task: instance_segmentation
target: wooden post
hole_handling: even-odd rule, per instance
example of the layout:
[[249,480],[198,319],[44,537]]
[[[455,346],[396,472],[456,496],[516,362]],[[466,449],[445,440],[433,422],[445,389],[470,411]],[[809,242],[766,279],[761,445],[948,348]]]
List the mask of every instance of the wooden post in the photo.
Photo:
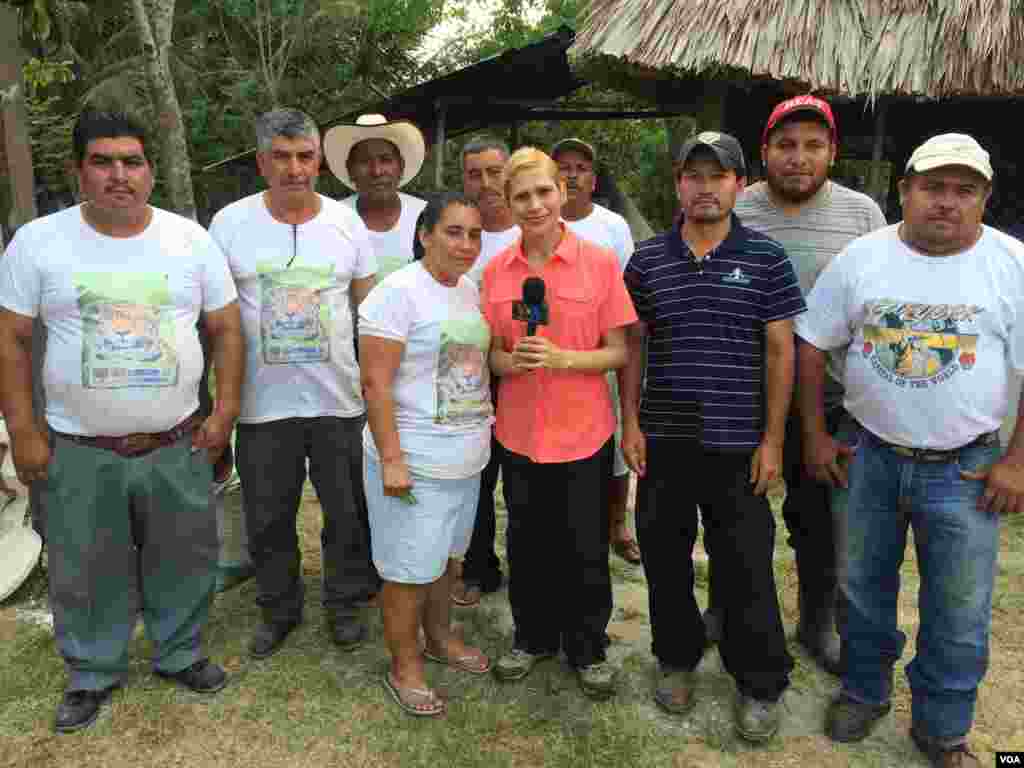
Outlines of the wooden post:
[[888,101],[881,97],[876,100],[874,108],[875,117],[872,153],[867,192],[879,205],[884,211],[888,195],[888,184],[883,182],[883,171],[885,140],[885,132]]
[[31,156],[22,72],[23,54],[18,38],[17,10],[0,2],[0,181],[8,187],[0,197],[10,201],[10,210],[0,210],[4,226],[14,229],[36,217],[34,190],[35,184]]
[[520,130],[520,124],[517,120],[511,123],[510,138],[510,147],[513,152],[520,147],[521,143]]
[[699,111],[696,116],[697,120],[696,131],[722,131],[726,130],[725,124],[726,120],[726,106],[728,90],[728,84],[724,82],[705,79],[704,84],[704,96],[700,104]]
[[436,125],[434,147],[435,173],[434,185],[437,190],[443,189],[444,183],[444,169],[445,125],[446,109],[442,100],[435,101],[436,117]]

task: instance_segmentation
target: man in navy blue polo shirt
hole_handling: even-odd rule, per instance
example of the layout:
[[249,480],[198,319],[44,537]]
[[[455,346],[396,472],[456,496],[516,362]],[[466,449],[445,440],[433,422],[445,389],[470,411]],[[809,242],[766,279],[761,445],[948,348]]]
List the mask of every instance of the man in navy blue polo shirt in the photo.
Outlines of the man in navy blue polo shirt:
[[[772,568],[775,525],[765,494],[781,475],[782,448],[794,377],[793,317],[806,309],[790,260],[778,243],[743,226],[731,209],[745,182],[745,163],[739,142],[725,133],[703,132],[682,145],[675,175],[682,214],[675,228],[639,245],[624,275],[640,320],[629,332],[630,362],[620,375],[624,429],[622,446],[626,460],[639,477],[637,527],[648,582],[653,648],[661,673],[654,700],[671,713],[687,712],[693,704],[693,671],[703,654],[705,630],[693,592],[694,572],[690,554],[696,537],[699,507],[722,581],[723,625],[719,646],[724,665],[737,682],[736,729],[751,742],[768,741],[779,728],[778,700],[788,684],[793,662],[787,651]],[[641,357],[645,336],[649,352],[645,371]]]

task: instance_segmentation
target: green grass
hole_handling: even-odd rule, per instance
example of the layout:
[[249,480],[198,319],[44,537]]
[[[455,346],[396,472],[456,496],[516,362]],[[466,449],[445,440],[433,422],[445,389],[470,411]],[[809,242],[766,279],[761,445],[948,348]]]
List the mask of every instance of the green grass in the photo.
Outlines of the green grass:
[[[808,722],[761,748],[750,747],[735,737],[730,716],[734,687],[712,651],[699,670],[698,707],[689,718],[664,715],[650,700],[655,664],[650,654],[642,569],[611,558],[617,589],[636,598],[618,604],[612,623],[632,626],[638,639],[615,641],[609,653],[621,670],[619,695],[610,702],[594,703],[581,696],[573,673],[560,661],[544,662],[524,682],[505,684],[428,664],[429,680],[450,698],[449,713],[441,720],[418,720],[404,716],[387,696],[380,683],[387,661],[378,614],[368,611],[371,641],[353,653],[339,653],[326,638],[320,607],[317,507],[304,509],[302,533],[306,553],[307,619],[277,656],[258,663],[247,658],[244,647],[258,619],[253,581],[218,597],[205,640],[209,653],[229,670],[232,683],[217,696],[206,698],[181,690],[149,674],[147,642],[139,636],[132,644],[132,676],[94,726],[82,734],[57,737],[49,729],[65,673],[48,630],[12,620],[16,607],[43,597],[46,579],[38,575],[0,610],[0,766],[105,766],[304,766],[309,765],[492,768],[527,766],[605,767],[789,766],[848,765],[857,768],[925,765],[906,736],[908,693],[902,675],[897,675],[896,709],[887,732],[860,745],[834,746],[819,731],[825,703],[835,686],[791,643],[797,664],[785,702],[786,718]],[[1024,632],[1018,627],[1024,602],[1024,516],[1006,521],[994,613],[993,669],[981,694],[975,741],[987,765],[993,749],[1022,749],[1020,671],[1024,664]],[[457,611],[456,617],[467,639],[496,656],[509,646],[507,598],[503,592],[485,598],[479,609]],[[790,555],[780,534],[778,577],[788,627],[792,624],[794,578]],[[913,607],[916,578],[911,557],[905,569],[904,602]],[[700,602],[705,602],[706,569],[698,563]],[[903,627],[913,639],[913,624]]]

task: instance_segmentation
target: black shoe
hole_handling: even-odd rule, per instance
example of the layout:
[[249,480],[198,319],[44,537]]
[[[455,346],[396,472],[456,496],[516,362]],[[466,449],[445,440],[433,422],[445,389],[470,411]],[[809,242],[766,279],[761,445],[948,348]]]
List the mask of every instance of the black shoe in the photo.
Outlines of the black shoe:
[[720,615],[713,608],[709,607],[703,614],[703,621],[705,628],[705,647],[709,647],[716,644],[720,641],[722,628]]
[[301,623],[299,621],[283,623],[263,622],[255,631],[249,645],[249,653],[253,658],[262,659],[269,657],[279,650],[287,636]]
[[65,692],[61,701],[56,708],[54,727],[58,733],[71,733],[85,728],[92,724],[98,717],[101,707],[110,697],[111,693],[118,685],[98,690],[78,690]]
[[358,614],[353,613],[349,615],[342,615],[331,618],[328,623],[328,629],[332,640],[339,649],[347,651],[356,649],[366,638],[368,633],[366,625]]
[[833,741],[847,743],[860,741],[867,737],[881,719],[888,714],[891,708],[890,702],[875,706],[861,703],[841,693],[831,704],[828,710],[826,724],[826,732]]
[[169,673],[158,670],[154,671],[157,676],[171,680],[197,693],[211,694],[221,690],[226,685],[227,675],[220,666],[211,662],[207,659],[203,659],[178,672]]
[[920,751],[925,754],[934,768],[980,768],[980,762],[970,751],[968,745],[964,743],[949,747],[943,747],[933,743],[921,735],[912,726],[910,733],[913,741]]

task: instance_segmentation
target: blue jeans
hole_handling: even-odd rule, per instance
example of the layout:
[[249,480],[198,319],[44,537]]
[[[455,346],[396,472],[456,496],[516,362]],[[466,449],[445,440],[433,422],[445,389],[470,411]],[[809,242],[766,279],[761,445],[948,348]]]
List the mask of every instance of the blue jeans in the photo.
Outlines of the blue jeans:
[[897,627],[897,604],[908,524],[913,527],[920,579],[919,602],[920,623],[916,655],[906,671],[912,694],[912,728],[925,740],[944,747],[963,742],[972,725],[977,688],[988,667],[991,604],[999,540],[998,516],[975,508],[985,482],[961,479],[960,472],[989,466],[1000,457],[999,445],[974,445],[961,449],[958,460],[946,462],[919,462],[896,453],[862,428],[851,467],[847,522],[848,569],[845,580],[848,616],[842,631],[847,664],[842,691],[852,699],[877,706],[890,700],[892,667],[902,653],[907,638]]

